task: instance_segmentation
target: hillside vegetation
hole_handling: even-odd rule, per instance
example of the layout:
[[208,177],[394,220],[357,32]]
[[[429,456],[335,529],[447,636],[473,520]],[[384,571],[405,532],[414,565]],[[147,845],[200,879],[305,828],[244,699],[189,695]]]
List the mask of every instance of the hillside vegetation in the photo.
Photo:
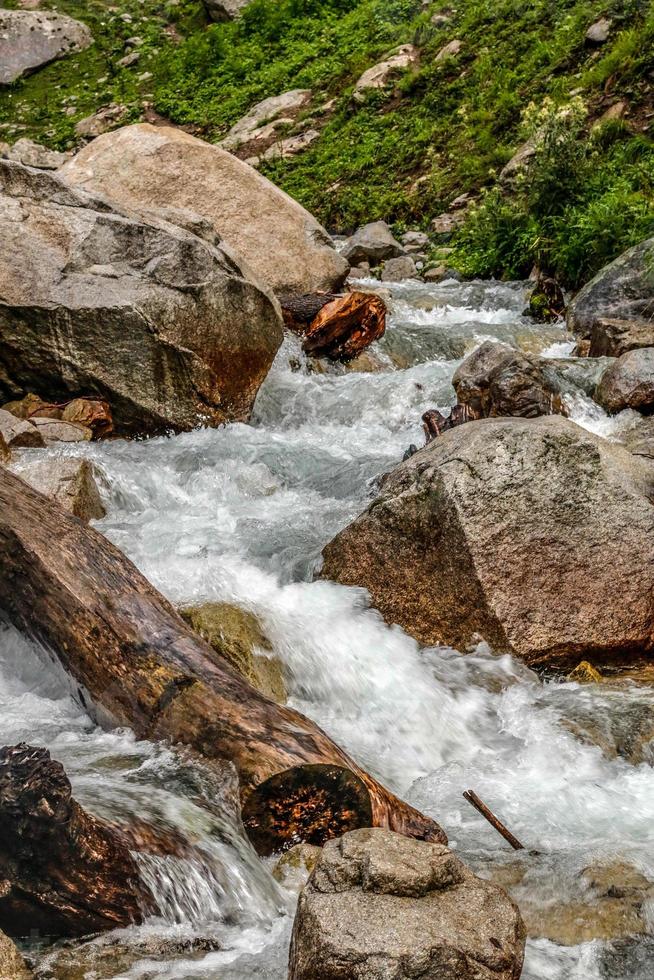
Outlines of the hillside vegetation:
[[[468,275],[517,277],[527,273],[534,261],[573,288],[628,245],[654,233],[654,149],[649,132],[654,120],[654,10],[652,4],[625,0],[533,0],[529,2],[456,0],[452,7],[406,0],[254,0],[238,22],[209,25],[200,0],[120,0],[115,4],[61,0],[56,8],[89,23],[97,42],[87,51],[51,65],[0,94],[0,138],[10,141],[24,135],[61,149],[76,145],[75,122],[111,101],[127,105],[126,122],[160,115],[215,143],[256,102],[291,88],[311,88],[314,98],[304,113],[321,137],[296,158],[262,165],[262,171],[307,207],[332,231],[348,232],[360,223],[383,217],[397,227],[425,227],[461,193],[471,193],[476,201],[453,241],[455,263]],[[359,75],[403,42],[420,48],[420,61],[388,90],[371,93],[361,105],[351,97]],[[538,133],[538,150],[529,170],[509,188],[499,186],[498,174],[521,143]],[[589,26],[601,16],[611,18],[610,38],[600,46],[589,46],[584,37]],[[127,38],[142,38],[138,65],[121,68]],[[463,43],[458,55],[437,61],[436,54],[455,37]],[[604,112],[622,100],[623,117],[601,121]]]

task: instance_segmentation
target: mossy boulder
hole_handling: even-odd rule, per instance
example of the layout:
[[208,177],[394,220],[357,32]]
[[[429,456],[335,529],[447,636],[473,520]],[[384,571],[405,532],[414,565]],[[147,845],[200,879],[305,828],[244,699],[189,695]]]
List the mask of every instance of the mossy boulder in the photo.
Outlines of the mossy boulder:
[[278,703],[286,703],[287,697],[281,661],[276,656],[268,656],[265,651],[273,651],[256,615],[233,604],[217,602],[208,602],[201,605],[179,609],[180,613],[193,629],[203,637],[212,647],[235,667],[249,683],[270,699]]

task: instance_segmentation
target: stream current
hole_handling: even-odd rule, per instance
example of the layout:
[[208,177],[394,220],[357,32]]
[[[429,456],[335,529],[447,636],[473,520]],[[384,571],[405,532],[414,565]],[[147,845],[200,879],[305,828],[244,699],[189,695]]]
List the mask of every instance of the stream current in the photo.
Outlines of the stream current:
[[[361,764],[404,798],[441,822],[458,853],[478,872],[507,886],[525,913],[530,931],[523,980],[653,980],[654,963],[654,742],[654,688],[635,684],[589,685],[542,679],[516,660],[482,646],[464,654],[449,648],[422,648],[398,628],[385,625],[362,591],[312,579],[323,546],[369,503],[377,476],[398,463],[409,444],[423,445],[421,413],[431,407],[447,408],[455,400],[450,378],[462,357],[485,339],[499,339],[551,358],[563,380],[566,404],[574,421],[609,438],[622,438],[638,421],[630,411],[610,420],[584,393],[584,378],[598,366],[570,358],[572,346],[561,325],[540,326],[522,317],[527,285],[447,282],[436,286],[414,283],[393,284],[392,312],[385,337],[372,348],[381,369],[367,374],[335,366],[318,373],[306,363],[294,338],[287,338],[258,396],[252,423],[141,441],[61,446],[46,452],[92,458],[108,513],[97,525],[174,604],[229,601],[255,612],[283,665],[291,704],[315,720]],[[143,859],[143,873],[157,896],[160,913],[145,924],[84,942],[53,945],[35,933],[24,942],[42,980],[172,979],[284,980],[295,897],[271,876],[271,862],[260,862],[204,779],[164,746],[136,741],[128,730],[101,732],[69,695],[65,683],[17,632],[0,630],[0,744],[44,744],[67,769],[76,798],[91,811],[115,820],[134,813],[162,827],[179,827],[200,847],[202,859]],[[461,797],[473,788],[527,846],[517,856]],[[638,753],[629,752],[635,730],[644,732]]]

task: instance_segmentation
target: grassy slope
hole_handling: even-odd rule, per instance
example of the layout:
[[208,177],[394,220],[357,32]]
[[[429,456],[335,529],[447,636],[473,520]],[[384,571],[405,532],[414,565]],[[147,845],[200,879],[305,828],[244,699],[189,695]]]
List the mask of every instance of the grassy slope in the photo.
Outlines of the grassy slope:
[[[141,117],[144,101],[172,120],[215,142],[257,100],[293,87],[310,87],[316,95],[307,114],[318,118],[322,137],[296,159],[268,165],[265,172],[333,229],[346,231],[363,221],[384,217],[398,225],[427,225],[459,193],[493,188],[497,173],[525,135],[523,116],[530,102],[564,104],[579,91],[590,119],[563,137],[562,161],[540,160],[538,188],[524,187],[508,199],[490,192],[460,237],[458,261],[467,272],[483,274],[521,275],[535,259],[574,285],[632,241],[654,233],[654,151],[647,129],[654,98],[654,15],[652,4],[623,0],[489,0],[459,0],[449,24],[437,28],[430,20],[442,7],[438,0],[425,9],[417,0],[254,0],[239,23],[208,26],[199,0],[116,0],[114,7],[88,0],[60,0],[56,7],[88,22],[97,41],[88,51],[54,64],[0,94],[0,122],[25,128],[0,134],[1,139],[27,135],[59,148],[74,144],[74,122],[111,100],[128,104],[131,120]],[[393,92],[375,95],[360,107],[350,97],[357,77],[394,46],[408,41],[420,45],[421,66],[401,79]],[[626,124],[609,124],[589,138],[590,122],[619,97],[630,105]],[[597,51],[584,46],[585,29],[602,14],[614,18],[610,41]],[[126,70],[116,65],[128,36],[144,38],[139,65]],[[436,52],[455,36],[464,42],[459,57],[436,64]],[[328,115],[316,113],[319,106],[336,99]]]

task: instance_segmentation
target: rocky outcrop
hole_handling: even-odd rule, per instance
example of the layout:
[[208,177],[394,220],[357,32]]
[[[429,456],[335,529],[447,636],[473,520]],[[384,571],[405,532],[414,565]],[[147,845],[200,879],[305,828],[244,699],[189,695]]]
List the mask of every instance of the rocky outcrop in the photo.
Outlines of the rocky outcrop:
[[77,517],[85,523],[103,518],[106,514],[94,476],[92,464],[87,460],[81,459],[52,457],[35,459],[32,455],[24,454],[11,466],[12,470],[39,492],[56,501],[63,509]]
[[253,613],[228,603],[208,602],[199,606],[189,607],[179,610],[182,616],[194,630],[208,642],[212,648],[229,661],[249,683],[267,697],[280,704],[286,704],[287,697],[282,664],[278,657],[272,656],[272,647],[257,618]]
[[117,127],[129,113],[126,105],[112,103],[101,107],[93,114],[78,121],[75,126],[75,131],[77,135],[89,138],[94,138]]
[[29,980],[33,975],[28,969],[24,959],[15,945],[4,933],[0,932],[0,977],[3,980]]
[[287,159],[297,155],[307,149],[318,139],[320,135],[319,131],[313,129],[309,129],[304,132],[272,143],[261,155],[258,162],[281,160]]
[[547,362],[498,342],[486,341],[466,358],[456,371],[452,382],[460,405],[465,405],[471,418],[482,418],[508,416],[527,418],[553,414],[565,414],[559,385],[554,372],[548,368]]
[[206,11],[212,21],[219,22],[231,20],[235,19],[241,12],[252,0],[203,0]]
[[407,840],[387,831],[365,829],[352,832],[326,844],[311,877],[299,900],[291,943],[289,980],[412,980],[418,976],[454,980],[519,980],[524,956],[525,929],[517,907],[500,888],[475,876],[455,855],[442,845]]
[[185,216],[204,238],[162,219],[160,215],[132,212],[71,187],[52,175],[0,160],[0,230],[8,257],[0,270],[0,398],[15,398],[30,390],[45,391],[56,401],[66,401],[82,392],[101,396],[111,404],[117,431],[127,433],[190,429],[200,424],[215,425],[229,419],[247,419],[257,391],[282,339],[281,321],[276,300],[247,274],[230,254],[214,243],[213,230],[194,215]]
[[638,320],[627,320],[611,318],[600,318],[594,322],[590,336],[589,357],[599,357],[603,356],[618,357],[629,351],[649,347],[654,347],[654,321],[648,319]]
[[85,25],[70,17],[50,10],[13,10],[1,9],[0,14],[0,85],[6,85],[50,62],[73,52],[83,50],[91,44],[93,39],[89,30]]
[[441,435],[386,477],[379,498],[324,549],[323,577],[369,589],[372,601],[387,621],[397,623],[425,644],[449,644],[463,650],[481,635],[497,650],[508,650],[529,663],[573,666],[584,658],[596,664],[646,655],[654,649],[654,474],[648,462],[556,415],[532,420],[492,419],[470,422]]
[[405,251],[402,245],[395,239],[389,226],[383,220],[360,226],[348,240],[342,250],[342,254],[351,265],[357,265],[362,262],[368,262],[372,265],[376,265],[384,260],[403,255]]
[[383,89],[388,86],[403,73],[418,63],[419,59],[419,50],[411,44],[405,44],[400,47],[385,60],[376,64],[364,72],[356,82],[353,99],[361,102],[365,100],[368,91]]
[[568,306],[568,328],[581,337],[589,340],[597,321],[604,318],[641,321],[654,318],[654,238],[650,238],[633,247],[601,270],[587,285],[583,287]]
[[175,128],[138,124],[102,135],[82,149],[60,172],[66,180],[86,189],[106,194],[125,207],[187,208],[207,219],[215,230],[242,258],[262,282],[279,292],[308,292],[337,289],[345,279],[348,269],[347,263],[335,250],[327,233],[305,209],[248,165],[226,151]]
[[602,375],[595,393],[595,400],[610,413],[616,413],[626,408],[630,408],[645,413],[651,413],[654,409],[654,347],[630,350],[618,358]]
[[505,185],[510,185],[514,182],[518,175],[524,172],[531,164],[537,152],[539,141],[537,137],[533,137],[519,147],[511,158],[502,169],[499,175],[499,182]]
[[7,145],[1,154],[4,158],[27,166],[50,170],[56,170],[60,167],[70,158],[72,154],[55,151],[48,148],[29,139],[24,138],[18,140],[12,146]]
[[256,139],[263,129],[268,129],[268,125],[283,118],[287,122],[293,120],[298,111],[305,107],[311,99],[312,93],[307,89],[295,89],[276,96],[271,96],[253,106],[230,130],[227,135],[221,142],[222,147],[233,152],[244,144]]
[[440,49],[435,58],[435,62],[438,63],[457,56],[460,52],[462,47],[462,41],[458,39],[454,39]]

